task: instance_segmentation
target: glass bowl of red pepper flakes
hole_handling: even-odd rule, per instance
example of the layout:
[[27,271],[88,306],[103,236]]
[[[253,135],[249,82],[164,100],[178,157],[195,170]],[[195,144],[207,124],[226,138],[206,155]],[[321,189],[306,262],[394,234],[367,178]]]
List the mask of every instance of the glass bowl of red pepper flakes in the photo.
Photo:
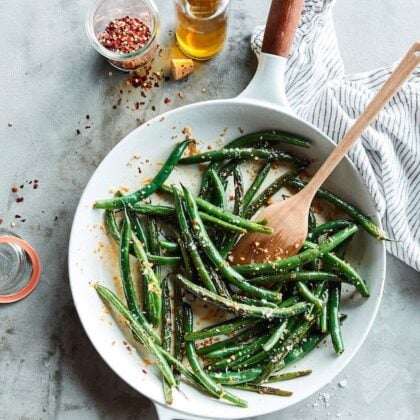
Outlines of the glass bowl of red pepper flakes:
[[86,30],[90,41],[94,48],[115,67],[124,71],[132,71],[148,65],[156,54],[158,49],[157,38],[160,21],[157,7],[152,0],[98,0],[88,12],[86,20]]

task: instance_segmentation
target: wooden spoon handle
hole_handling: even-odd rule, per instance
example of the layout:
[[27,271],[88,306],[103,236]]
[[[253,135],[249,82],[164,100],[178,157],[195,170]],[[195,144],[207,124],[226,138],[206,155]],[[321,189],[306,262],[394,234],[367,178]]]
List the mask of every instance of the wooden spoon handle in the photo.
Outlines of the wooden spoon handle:
[[420,62],[420,41],[417,41],[411,48],[401,61],[388,79],[370,102],[366,108],[346,134],[342,140],[326,160],[308,184],[303,190],[311,201],[317,191],[353,145],[372,121],[394,95],[412,72]]
[[266,26],[262,48],[262,52],[265,53],[281,56],[287,58],[291,49],[297,26],[300,20],[304,0],[272,0],[272,1]]

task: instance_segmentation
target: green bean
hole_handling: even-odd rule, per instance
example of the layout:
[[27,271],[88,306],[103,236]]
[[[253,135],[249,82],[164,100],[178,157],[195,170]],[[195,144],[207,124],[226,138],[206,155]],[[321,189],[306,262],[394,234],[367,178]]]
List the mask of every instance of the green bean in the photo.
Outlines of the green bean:
[[177,240],[181,253],[183,262],[182,266],[180,268],[181,270],[184,274],[189,280],[192,280],[194,273],[194,267],[193,267],[191,259],[185,244],[183,242],[181,236],[180,235],[178,239]]
[[238,363],[235,363],[235,366],[228,367],[232,370],[236,371],[240,371],[246,369],[251,368],[264,360],[268,358],[269,354],[266,350],[260,350],[262,351],[256,353],[250,357]]
[[[321,188],[316,192],[316,197],[323,199],[331,203],[354,219],[358,223],[370,234],[374,237],[378,239],[387,239],[384,232],[377,226],[372,222],[372,220],[365,215],[358,209],[349,203],[326,189]],[[293,179],[289,179],[287,183],[291,186],[300,190],[305,186],[306,186],[307,182],[295,178]]]
[[224,228],[225,229],[242,234],[246,233],[247,232],[246,228],[225,221],[217,217],[201,212],[199,212],[201,219],[206,222],[210,222]]
[[208,236],[207,232],[199,215],[197,205],[190,191],[184,187],[183,189],[185,198],[187,205],[187,210],[197,238],[204,251],[208,257],[224,276],[229,283],[231,283],[242,290],[253,296],[263,298],[272,301],[281,301],[281,296],[276,292],[274,292],[254,286],[248,283],[243,276],[236,272],[222,257]]
[[[251,357],[239,363],[236,363],[230,367],[236,369],[234,370],[239,370],[248,368],[268,358],[271,353],[269,352],[271,351],[279,346],[283,340],[285,335],[292,329],[294,324],[297,321],[291,321],[291,317],[288,320],[282,323],[278,324],[274,331],[268,338],[264,344],[261,352],[255,354]],[[282,306],[284,307],[288,306],[283,303]]]
[[[276,142],[297,145],[302,147],[309,148],[310,142],[294,135],[273,130],[267,130],[259,132],[247,134],[232,141],[225,146],[224,147],[225,149],[242,147],[261,144],[267,142]],[[220,169],[221,162],[212,162],[209,166],[208,170],[203,174],[199,197],[205,198],[208,191],[209,184],[208,179],[208,173],[210,168],[216,171]]]
[[119,208],[127,204],[134,204],[154,193],[167,179],[180,159],[187,145],[193,141],[191,140],[187,140],[177,145],[157,174],[150,183],[134,193],[125,196],[109,199],[99,200],[94,203],[94,208],[100,208],[104,209]]
[[344,229],[344,228],[349,226],[353,223],[352,222],[347,220],[332,220],[310,229],[310,231],[307,238],[308,241],[314,241],[320,236],[326,233],[329,233],[334,232],[338,230]]
[[226,335],[232,332],[242,328],[254,326],[256,324],[256,320],[239,318],[235,318],[223,322],[213,326],[207,327],[199,331],[195,331],[191,333],[185,335],[184,339],[188,341],[192,340],[194,341],[221,335]]
[[[354,285],[363,297],[369,297],[370,293],[365,282],[357,272],[346,262],[335,255],[328,251],[320,255],[323,261],[330,267],[335,271],[341,275],[345,276],[349,283]],[[315,248],[318,246],[308,241],[305,241],[305,247],[310,248],[305,252],[317,249]],[[329,237],[333,239],[333,236]]]
[[207,269],[212,279],[213,283],[214,284],[218,294],[228,299],[232,299],[229,291],[223,279],[220,275],[214,268],[213,266],[209,265],[207,265]]
[[[158,227],[156,218],[152,216],[148,217],[148,222],[147,229],[148,227],[149,246],[150,252],[157,257],[153,262],[155,263],[155,273],[159,280],[161,280],[161,269],[159,261],[161,256],[160,257],[159,234]],[[171,259],[174,257],[162,257],[167,259]],[[151,260],[150,256],[148,260]],[[178,259],[177,262],[181,259]]]
[[208,354],[215,351],[229,347],[236,344],[245,342],[251,338],[257,337],[266,327],[262,322],[258,322],[256,326],[242,330],[237,334],[225,340],[213,343],[207,346],[204,346],[197,349],[197,354],[206,356]]
[[216,293],[217,291],[213,283],[213,281],[202,260],[193,237],[186,217],[183,203],[180,197],[176,188],[173,187],[175,207],[179,225],[181,229],[181,235],[182,241],[186,249],[187,249],[199,276],[207,289],[212,291]]
[[192,164],[210,161],[211,162],[217,162],[229,159],[250,159],[257,160],[262,159],[270,161],[280,161],[290,163],[296,163],[298,164],[307,163],[306,159],[292,155],[281,150],[273,149],[269,150],[263,149],[241,148],[233,148],[231,149],[223,149],[212,151],[202,153],[180,159],[179,164]]
[[251,202],[254,198],[259,189],[264,182],[267,177],[272,165],[272,162],[265,162],[260,169],[249,188],[245,195],[243,202],[243,208],[245,212]]
[[130,210],[136,213],[151,216],[168,217],[173,216],[174,212],[175,211],[173,207],[161,205],[146,204],[139,202],[129,206]]
[[146,253],[142,244],[130,229],[130,238],[131,238],[134,251],[138,259],[140,265],[140,269],[143,277],[145,297],[145,306],[146,316],[153,325],[159,325],[162,305],[162,291],[160,285],[160,281],[153,270]]
[[[168,278],[166,277],[162,283],[162,342],[162,346],[166,351],[170,352],[172,344],[172,319],[171,304],[170,293],[169,289]],[[168,382],[164,377],[163,382],[163,387],[166,403],[170,405],[173,403],[173,399],[172,388]]]
[[214,190],[216,198],[216,205],[221,208],[224,209],[226,208],[226,200],[225,189],[223,184],[218,175],[213,169],[209,169],[209,177],[211,182],[214,187]]
[[259,318],[267,319],[278,318],[286,318],[304,312],[308,306],[306,303],[300,302],[286,308],[277,308],[279,309],[252,306],[243,304],[229,300],[207,290],[191,282],[181,275],[179,273],[176,277],[179,282],[192,293],[203,299],[211,302],[216,305],[224,308],[239,315],[244,315]]
[[142,243],[145,250],[147,252],[149,251],[150,243],[150,241],[145,229],[144,229],[142,224],[139,219],[132,211],[128,210],[127,209],[126,213],[133,229],[137,237]]
[[329,281],[336,282],[345,281],[341,277],[333,273],[328,272],[314,271],[292,271],[280,273],[273,275],[262,276],[248,279],[249,282],[255,284],[266,283],[289,282],[293,282],[297,281],[304,282],[306,281],[311,282]]
[[181,257],[177,256],[167,256],[157,255],[147,254],[148,260],[156,265],[171,265],[178,264],[182,261]]
[[270,376],[270,377],[267,381],[267,383],[270,383],[284,381],[306,376],[310,375],[312,372],[312,370],[305,370],[301,371],[298,371],[285,373],[277,375]]
[[327,307],[328,307],[327,303],[329,299],[329,293],[328,289],[325,289],[324,293],[322,295],[322,299],[324,303],[319,318],[319,325],[321,333],[325,333],[324,334],[328,332],[328,314]]
[[[236,226],[241,227],[249,231],[253,231],[268,234],[272,234],[272,229],[262,225],[262,222],[254,222],[238,216],[223,210],[212,204],[207,201],[197,197],[196,200],[197,205],[209,215],[213,216],[226,222]],[[160,189],[166,193],[174,194],[172,188],[165,185]],[[203,212],[200,212],[200,216],[202,216]],[[182,196],[181,192],[178,193]]]
[[130,225],[125,219],[122,225],[120,245],[120,265],[121,279],[125,297],[128,307],[138,321],[157,342],[160,343],[160,339],[149,325],[140,309],[135,289],[132,275],[130,267],[129,257],[130,239],[132,234]]
[[319,333],[313,333],[307,337],[305,341],[300,346],[293,349],[284,359],[285,365],[288,365],[296,362],[304,357],[311,351],[325,338],[325,334]]
[[310,148],[310,142],[294,134],[286,133],[281,131],[275,130],[265,130],[259,132],[247,134],[239,138],[232,141],[225,146],[225,148],[230,148],[235,147],[235,148],[253,145],[254,144],[264,142],[276,142],[295,145],[306,148]]
[[262,373],[262,368],[258,367],[256,368],[252,368],[239,372],[210,372],[209,376],[219,383],[229,385],[233,385],[255,381]]
[[242,209],[244,196],[243,179],[242,174],[240,169],[237,165],[233,170],[234,178],[234,186],[235,198],[234,203],[233,214],[238,215],[240,215]]
[[294,394],[290,391],[283,390],[281,389],[264,386],[251,384],[241,384],[239,385],[233,385],[234,388],[244,390],[255,392],[262,394],[281,396],[285,397],[293,395]]
[[[120,233],[117,226],[114,215],[112,210],[106,210],[106,223],[107,231],[115,241],[119,242],[120,238]],[[130,221],[131,225],[139,239],[142,243],[146,251],[148,247],[147,240],[147,236],[144,231],[137,217],[129,212],[128,213],[128,217]],[[147,256],[149,261],[158,265],[171,265],[178,264],[181,260],[181,258],[177,256],[168,256],[154,255],[147,252]],[[173,245],[178,246],[171,243],[166,242],[166,244],[170,244],[170,245],[173,250]],[[161,241],[159,241],[160,246]]]
[[340,297],[341,291],[341,284],[330,286],[328,305],[328,324],[331,337],[336,354],[339,355],[344,351],[344,346],[342,337],[340,324],[339,317]]
[[108,233],[118,244],[120,240],[120,233],[115,217],[114,211],[112,210],[106,210],[105,213],[105,226]]
[[215,350],[206,354],[205,354],[204,358],[212,360],[213,359],[221,359],[236,353],[244,349],[247,345],[248,344],[240,344],[229,347],[222,348],[218,350]]
[[314,212],[313,212],[312,208],[309,209],[308,218],[308,226],[309,230],[316,228],[317,223]]
[[[186,351],[188,360],[194,373],[204,387],[219,397],[229,401],[238,406],[243,407],[247,407],[247,402],[226,391],[218,384],[205,372],[200,363],[197,354],[196,354],[193,342],[187,340],[186,345]],[[193,330],[193,322],[191,309],[188,304],[184,304],[184,314],[185,332],[190,334]]]
[[[346,239],[352,235],[357,231],[357,225],[352,225],[331,236],[319,245],[309,244],[308,249],[293,256],[283,259],[265,263],[239,265],[235,265],[234,269],[241,274],[249,276],[254,276],[260,274],[273,274],[285,270],[289,270],[298,267],[316,259],[328,253],[335,248]],[[306,240],[305,244],[308,244]]]
[[[237,165],[234,169],[234,189],[235,195],[233,212],[235,215],[239,215],[242,213],[243,201],[244,197],[243,180],[242,173]],[[224,260],[233,248],[237,241],[239,237],[238,233],[237,235],[230,235],[226,238],[220,251],[220,253]]]
[[263,191],[248,205],[244,213],[244,217],[248,218],[253,216],[262,206],[266,205],[272,196],[284,185],[285,185],[287,180],[291,178],[296,176],[300,169],[296,170],[288,171],[281,175],[276,179]]
[[242,362],[260,350],[267,339],[267,334],[256,339],[252,342],[248,344],[242,349],[238,352],[223,359],[221,359],[208,365],[206,369],[209,371],[216,371],[221,370],[232,367]]
[[268,352],[281,340],[285,333],[287,325],[287,321],[282,321],[284,322],[279,322],[265,343],[263,344],[262,349],[267,352]]
[[[179,362],[183,361],[185,350],[184,332],[183,330],[184,326],[183,313],[183,305],[182,290],[180,286],[177,282],[173,282],[173,300],[174,322],[174,356]],[[179,383],[179,368],[174,372],[175,378]]]
[[254,299],[244,296],[236,294],[232,296],[232,300],[250,305],[261,306],[273,308],[277,308],[278,306],[276,303],[268,301],[264,299]]
[[173,242],[166,240],[160,240],[159,243],[160,248],[165,250],[171,253],[175,253],[180,251],[179,245],[175,242]]
[[162,355],[160,347],[156,343],[153,337],[149,335],[144,326],[139,322],[138,318],[129,311],[112,291],[96,283],[95,288],[98,293],[104,300],[118,311],[128,322],[131,328],[145,346],[152,356],[156,364],[167,381],[170,386],[175,386],[176,383],[169,365],[168,364]]
[[324,305],[324,304],[323,300],[318,297],[307,287],[305,283],[298,281],[297,283],[297,287],[301,296],[310,303],[314,304],[317,308],[321,311]]
[[259,384],[265,381],[276,372],[283,363],[285,358],[290,351],[290,349],[296,346],[305,337],[315,320],[315,316],[311,316],[306,319],[294,330],[288,335],[282,344],[281,348],[272,356],[258,379]]
[[[138,213],[143,214],[158,216],[173,216],[175,213],[175,209],[171,207],[167,206],[145,205],[141,204],[137,204],[130,207],[133,211]],[[226,229],[237,232],[242,233],[246,233],[246,229],[235,224],[227,222],[227,221],[204,212],[199,212],[202,219],[206,221],[220,226]]]

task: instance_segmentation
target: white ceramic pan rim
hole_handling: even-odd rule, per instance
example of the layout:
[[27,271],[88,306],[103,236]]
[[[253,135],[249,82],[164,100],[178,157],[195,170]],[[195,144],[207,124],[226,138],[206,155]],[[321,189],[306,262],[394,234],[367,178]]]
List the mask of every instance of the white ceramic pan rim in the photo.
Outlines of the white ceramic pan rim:
[[[94,346],[105,362],[127,383],[135,389],[155,402],[160,418],[178,418],[175,412],[182,413],[189,418],[196,416],[214,418],[241,418],[267,414],[292,405],[306,398],[323,387],[342,371],[356,353],[366,338],[376,316],[382,295],[385,276],[385,246],[362,233],[361,240],[367,244],[365,260],[361,266],[361,271],[365,270],[367,279],[372,282],[373,292],[371,298],[359,306],[360,317],[364,315],[362,326],[357,333],[357,339],[341,357],[331,361],[331,370],[316,373],[317,383],[306,387],[305,377],[299,380],[305,390],[299,390],[288,400],[267,396],[258,396],[259,400],[247,398],[250,394],[240,392],[241,396],[252,400],[253,404],[247,409],[236,408],[211,399],[204,395],[194,392],[190,404],[174,402],[174,407],[169,409],[164,406],[164,399],[161,390],[154,392],[150,381],[146,380],[141,388],[128,371],[121,368],[122,361],[111,356],[104,344],[102,335],[106,330],[98,331],[98,323],[93,321],[90,305],[85,299],[99,299],[92,287],[81,292],[81,286],[94,279],[87,278],[80,269],[80,249],[84,247],[82,235],[86,232],[86,219],[90,213],[94,189],[97,198],[106,192],[102,190],[95,191],[99,176],[115,162],[115,157],[124,154],[124,150],[151,127],[158,131],[162,124],[162,115],[138,128],[117,144],[97,168],[85,189],[77,209],[72,227],[69,248],[69,263],[70,285],[76,309],[86,333]],[[286,131],[293,131],[314,140],[315,155],[322,160],[335,147],[334,143],[316,128],[294,116],[288,106],[284,91],[283,78],[286,59],[272,54],[262,53],[257,72],[247,89],[235,99],[211,101],[190,105],[170,111],[164,115],[165,121],[181,121],[191,115],[206,115],[211,120],[211,114],[223,113],[234,120],[234,112],[241,116],[248,116],[251,121],[254,115],[259,114],[261,119],[265,118],[273,123],[263,128],[274,128],[275,121],[284,121]],[[367,212],[379,226],[380,218],[357,170],[349,159],[345,158],[326,185],[334,187],[334,175],[343,181],[349,179],[354,183],[351,188],[360,198],[353,201]]]

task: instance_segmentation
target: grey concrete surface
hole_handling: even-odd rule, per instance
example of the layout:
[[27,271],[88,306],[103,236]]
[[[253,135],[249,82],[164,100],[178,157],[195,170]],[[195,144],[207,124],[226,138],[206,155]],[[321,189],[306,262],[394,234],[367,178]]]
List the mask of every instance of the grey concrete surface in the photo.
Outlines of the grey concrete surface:
[[[92,348],[81,327],[70,296],[67,271],[67,247],[72,218],[80,195],[94,169],[113,146],[141,122],[167,109],[191,102],[218,97],[230,97],[240,92],[251,78],[256,62],[248,47],[249,33],[255,25],[264,22],[269,2],[265,0],[254,1],[234,0],[229,42],[221,54],[212,61],[201,65],[189,80],[178,83],[169,82],[147,95],[145,106],[137,112],[130,109],[135,101],[142,101],[137,89],[128,93],[125,85],[126,75],[114,70],[95,53],[88,43],[82,26],[90,0],[39,0],[35,2],[15,0],[0,3],[0,217],[6,227],[16,221],[16,231],[36,247],[43,263],[42,279],[35,292],[21,303],[0,306],[0,419],[156,419],[154,408],[149,401],[137,394],[113,374]],[[420,344],[420,275],[390,256],[384,299],[372,331],[359,353],[342,374],[322,391],[324,398],[317,395],[283,412],[261,417],[259,420],[331,418],[384,419],[417,419],[420,415],[420,366],[418,355]],[[365,70],[393,62],[419,34],[420,3],[416,0],[393,1],[389,0],[341,0],[335,7],[335,21],[344,60],[349,71]],[[163,19],[163,47],[171,43],[172,14],[169,0],[158,0]],[[9,189],[16,184],[23,185],[24,202],[19,204]],[[39,179],[40,187],[36,191],[26,181]],[[174,99],[168,106],[163,103],[164,96]],[[185,93],[184,100],[176,96],[180,88]],[[120,97],[123,103],[116,109],[112,108]],[[20,214],[26,221],[15,220],[14,214]],[[337,385],[342,379],[348,382],[344,388]]]

